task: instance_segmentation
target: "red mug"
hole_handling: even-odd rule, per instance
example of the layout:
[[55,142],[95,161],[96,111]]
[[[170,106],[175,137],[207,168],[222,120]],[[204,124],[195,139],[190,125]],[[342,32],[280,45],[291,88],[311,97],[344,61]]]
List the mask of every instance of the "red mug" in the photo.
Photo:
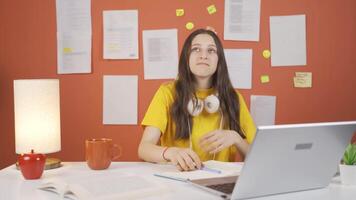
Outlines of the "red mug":
[[91,169],[96,170],[100,170],[107,169],[110,165],[112,160],[116,159],[120,157],[122,152],[122,148],[118,145],[117,144],[113,144],[112,139],[105,138],[101,138],[99,139],[87,139],[85,142],[86,156],[86,160],[87,164]]

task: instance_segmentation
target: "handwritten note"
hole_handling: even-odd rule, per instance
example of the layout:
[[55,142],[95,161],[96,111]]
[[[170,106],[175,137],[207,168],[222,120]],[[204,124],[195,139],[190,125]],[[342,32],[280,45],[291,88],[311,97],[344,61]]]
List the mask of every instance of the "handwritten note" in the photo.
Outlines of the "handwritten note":
[[293,78],[294,80],[294,87],[299,88],[311,88],[312,86],[312,73],[310,72],[296,72],[295,74],[297,75]]

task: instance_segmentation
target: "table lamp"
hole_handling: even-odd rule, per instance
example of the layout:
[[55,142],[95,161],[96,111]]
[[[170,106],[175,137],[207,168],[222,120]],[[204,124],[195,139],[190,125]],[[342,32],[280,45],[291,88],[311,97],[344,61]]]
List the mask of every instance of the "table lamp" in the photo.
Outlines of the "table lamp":
[[14,101],[15,123],[15,139],[16,153],[19,154],[18,159],[18,165],[25,179],[39,179],[43,173],[46,157],[44,154],[49,153],[57,152],[61,150],[60,121],[59,79],[24,79],[22,80],[14,80]]

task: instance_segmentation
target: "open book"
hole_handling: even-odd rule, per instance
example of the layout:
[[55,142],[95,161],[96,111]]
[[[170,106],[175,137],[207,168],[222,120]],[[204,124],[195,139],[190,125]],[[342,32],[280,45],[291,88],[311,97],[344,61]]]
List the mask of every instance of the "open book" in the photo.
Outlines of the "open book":
[[153,174],[156,176],[175,180],[182,181],[194,180],[212,178],[221,177],[232,176],[236,176],[240,175],[241,170],[243,166],[243,162],[224,162],[218,161],[210,160],[203,163],[203,168],[199,170],[179,172],[178,170],[174,171],[170,171]]
[[61,196],[62,199],[79,200],[94,200],[129,199],[135,199],[155,195],[161,195],[163,192],[168,191],[168,188],[138,176],[110,176],[106,174],[105,176],[89,176],[78,178],[75,180],[66,181],[62,179],[58,178],[49,179],[44,181],[38,188],[42,190],[56,193]]

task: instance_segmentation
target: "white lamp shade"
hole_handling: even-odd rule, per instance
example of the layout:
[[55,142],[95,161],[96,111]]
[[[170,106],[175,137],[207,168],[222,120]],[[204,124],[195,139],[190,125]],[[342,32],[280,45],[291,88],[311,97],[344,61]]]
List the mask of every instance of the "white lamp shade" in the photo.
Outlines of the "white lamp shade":
[[33,150],[36,153],[51,153],[61,151],[60,120],[60,112],[59,79],[27,79],[25,80],[14,80],[14,100],[15,122],[15,134],[16,154],[29,153]]

